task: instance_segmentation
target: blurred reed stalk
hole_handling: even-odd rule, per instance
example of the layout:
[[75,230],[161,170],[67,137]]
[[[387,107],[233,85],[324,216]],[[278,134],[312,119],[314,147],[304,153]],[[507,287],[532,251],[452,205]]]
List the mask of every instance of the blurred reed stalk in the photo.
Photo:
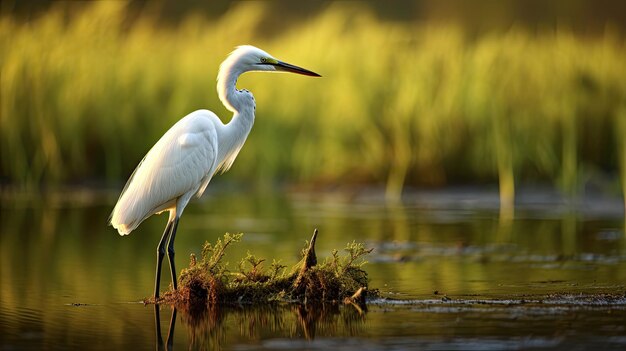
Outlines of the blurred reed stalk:
[[499,193],[500,203],[501,217],[512,217],[514,208],[515,194],[515,186],[514,163],[513,157],[514,153],[512,142],[511,128],[509,120],[509,116],[501,111],[496,110],[492,115],[494,126],[494,130],[493,134],[495,138],[494,145],[496,152],[496,160],[498,172]]
[[[619,171],[621,183],[621,187],[624,201],[625,216],[626,214],[626,105],[621,105],[618,111],[616,121],[617,119],[617,125],[615,129],[617,144],[617,151],[619,167]],[[626,232],[626,226],[625,229],[625,234]]]
[[579,194],[578,183],[579,170],[578,163],[578,140],[577,136],[578,132],[577,127],[577,116],[573,114],[568,118],[564,118],[562,122],[563,126],[562,137],[562,165],[560,175],[560,186],[570,201],[575,201]]

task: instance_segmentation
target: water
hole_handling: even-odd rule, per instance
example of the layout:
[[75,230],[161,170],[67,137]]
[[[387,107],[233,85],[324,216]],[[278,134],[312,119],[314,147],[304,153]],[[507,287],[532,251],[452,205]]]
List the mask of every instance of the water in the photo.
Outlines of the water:
[[[176,241],[177,267],[187,266],[189,253],[198,253],[204,240],[213,241],[225,232],[245,232],[243,242],[233,247],[226,257],[233,271],[248,251],[266,259],[279,258],[287,265],[295,264],[305,241],[316,227],[320,232],[316,249],[319,258],[329,257],[331,250],[356,239],[375,249],[365,268],[369,273],[372,287],[379,288],[385,298],[371,301],[364,312],[352,306],[244,306],[212,309],[202,316],[192,316],[165,306],[144,306],[141,300],[153,291],[156,246],[165,223],[165,216],[154,216],[129,237],[120,237],[105,223],[116,195],[79,192],[49,196],[33,204],[5,198],[0,209],[0,349],[152,349],[159,346],[159,332],[163,345],[170,341],[174,349],[340,349],[344,350],[467,349],[482,350],[626,348],[626,287],[626,238],[624,232],[623,203],[618,199],[589,197],[573,209],[553,193],[542,191],[522,192],[514,218],[497,210],[497,194],[491,191],[462,189],[408,194],[403,204],[387,205],[377,191],[330,193],[296,193],[255,195],[219,188],[187,209],[182,219]],[[169,273],[165,265],[162,282],[169,282]]]

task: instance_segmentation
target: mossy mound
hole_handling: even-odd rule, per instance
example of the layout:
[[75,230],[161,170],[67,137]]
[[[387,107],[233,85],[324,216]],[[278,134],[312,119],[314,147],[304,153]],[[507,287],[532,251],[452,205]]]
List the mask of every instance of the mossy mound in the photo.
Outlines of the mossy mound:
[[300,303],[316,302],[321,303],[353,303],[362,306],[365,302],[365,293],[377,294],[377,291],[368,291],[368,274],[361,268],[366,262],[363,258],[373,250],[366,249],[363,244],[354,242],[348,244],[344,250],[347,254],[341,255],[335,249],[330,257],[318,265],[315,250],[315,244],[318,233],[316,229],[313,236],[302,251],[302,260],[290,270],[275,259],[267,269],[263,269],[264,259],[258,259],[249,253],[239,264],[239,272],[231,272],[227,269],[228,263],[221,262],[228,247],[241,240],[243,234],[226,234],[213,245],[205,242],[202,252],[200,261],[192,254],[189,267],[182,270],[179,280],[179,289],[167,292],[160,300],[148,299],[145,303],[167,303],[191,309],[209,305],[226,304],[264,304],[277,302]]

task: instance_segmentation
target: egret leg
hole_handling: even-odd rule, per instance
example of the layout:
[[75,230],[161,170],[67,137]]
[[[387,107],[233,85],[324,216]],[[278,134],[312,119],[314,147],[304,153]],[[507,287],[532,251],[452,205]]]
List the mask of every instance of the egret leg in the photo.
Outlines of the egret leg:
[[171,229],[174,221],[168,221],[167,225],[160,241],[157,248],[157,264],[155,282],[155,286],[154,297],[156,301],[159,296],[160,278],[163,258],[164,258],[166,251],[165,246],[170,234]]
[[170,268],[173,287],[175,291],[177,288],[177,281],[175,265],[174,259],[175,255],[174,246],[174,242],[178,224],[179,218],[177,217],[173,220],[173,225],[171,229],[171,233],[169,237],[168,250],[168,257]]

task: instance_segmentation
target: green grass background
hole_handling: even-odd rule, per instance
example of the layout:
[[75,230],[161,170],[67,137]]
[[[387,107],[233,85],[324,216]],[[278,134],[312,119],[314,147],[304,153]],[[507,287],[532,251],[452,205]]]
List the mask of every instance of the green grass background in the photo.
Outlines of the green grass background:
[[286,61],[321,73],[320,79],[282,74],[246,73],[238,85],[253,92],[257,102],[257,120],[252,132],[228,178],[260,186],[273,183],[383,185],[391,198],[397,197],[405,186],[444,186],[454,184],[498,184],[504,204],[513,202],[515,187],[528,182],[553,184],[570,196],[580,195],[586,185],[597,180],[608,192],[619,193],[626,182],[626,51],[623,35],[609,27],[594,36],[577,35],[567,27],[533,30],[521,25],[473,36],[451,22],[395,22],[381,18],[351,2],[330,4],[325,10],[284,31],[264,32],[268,8],[263,2],[242,2],[211,22],[193,14],[175,25],[165,26],[147,15],[126,26],[124,2],[95,2],[69,21],[64,11],[53,9],[30,21],[19,21],[7,16],[0,18],[0,182],[23,189],[88,181],[118,184],[125,180],[145,153],[172,124],[189,112],[208,107],[227,122],[231,116],[216,98],[215,79],[220,61],[238,44],[253,44]]

